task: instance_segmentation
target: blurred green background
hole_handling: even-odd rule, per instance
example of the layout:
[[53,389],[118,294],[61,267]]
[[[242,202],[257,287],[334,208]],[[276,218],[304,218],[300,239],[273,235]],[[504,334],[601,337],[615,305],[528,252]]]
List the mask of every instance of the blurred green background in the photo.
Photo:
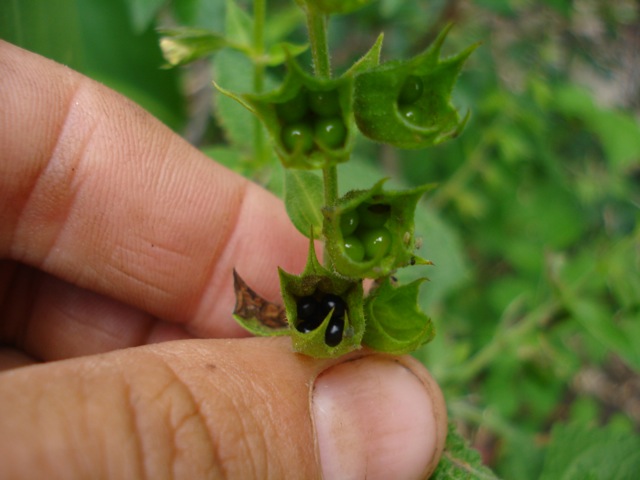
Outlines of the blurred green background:
[[[472,117],[462,137],[428,150],[402,151],[359,141],[353,161],[341,168],[341,188],[368,187],[382,175],[393,175],[395,184],[412,185],[438,181],[440,187],[420,205],[415,229],[424,239],[421,255],[436,263],[418,272],[432,279],[422,289],[421,305],[433,318],[439,332],[435,341],[416,353],[443,385],[452,418],[499,476],[518,479],[539,478],[545,454],[553,445],[552,426],[562,424],[604,426],[613,434],[637,439],[640,426],[640,11],[638,1],[572,0],[378,0],[356,13],[333,19],[329,31],[337,71],[345,68],[367,50],[381,31],[385,32],[383,59],[407,58],[425,48],[446,23],[455,24],[445,45],[445,54],[452,54],[479,40],[483,43],[467,63],[454,92],[454,103],[463,113],[471,109]],[[251,151],[242,132],[247,113],[212,93],[211,78],[237,89],[250,86],[250,65],[236,53],[221,51],[212,60],[177,69],[164,69],[156,26],[194,25],[222,33],[225,29],[225,0],[3,0],[0,6],[0,37],[66,64],[129,96],[195,145],[245,174],[241,155]],[[267,35],[305,41],[300,14],[291,1],[269,1]],[[281,187],[277,166],[271,176],[259,178],[277,192]],[[273,68],[270,79],[276,82],[283,72]],[[251,2],[238,1],[239,5],[251,12]]]

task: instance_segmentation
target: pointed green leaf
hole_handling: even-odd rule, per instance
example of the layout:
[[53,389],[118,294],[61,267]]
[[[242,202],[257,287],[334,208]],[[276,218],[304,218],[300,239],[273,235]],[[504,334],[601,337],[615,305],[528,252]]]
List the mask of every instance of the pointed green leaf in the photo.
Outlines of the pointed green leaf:
[[365,315],[367,324],[364,336],[363,343],[375,350],[398,355],[409,353],[432,339],[434,335],[434,329],[430,318],[420,311],[417,303],[419,287],[424,279],[419,279],[407,285],[401,286],[392,286],[388,276],[367,298],[365,302]]
[[294,226],[303,234],[308,237],[311,234],[315,239],[319,238],[322,230],[322,219],[321,208],[323,204],[323,186],[322,179],[314,173],[308,171],[296,170],[285,170],[285,195],[284,199],[287,212]]

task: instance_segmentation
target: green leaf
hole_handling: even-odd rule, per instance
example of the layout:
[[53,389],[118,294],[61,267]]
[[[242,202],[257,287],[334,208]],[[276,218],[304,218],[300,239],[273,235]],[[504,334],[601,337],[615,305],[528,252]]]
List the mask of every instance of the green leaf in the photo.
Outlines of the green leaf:
[[[370,139],[402,148],[411,149],[422,148],[440,143],[459,134],[467,122],[469,115],[461,119],[450,100],[452,90],[463,64],[478,45],[472,45],[457,55],[443,60],[439,59],[442,45],[451,26],[443,30],[434,42],[422,53],[407,61],[391,61],[365,71],[355,76],[354,101],[354,113],[357,125],[361,132]],[[410,81],[420,87],[415,96],[409,100],[402,94]]]
[[240,150],[251,151],[251,143],[247,143],[248,135],[248,126],[252,125],[254,116],[238,102],[240,97],[230,98],[231,92],[221,88],[231,86],[239,91],[249,91],[253,88],[252,81],[253,67],[250,61],[245,55],[230,49],[225,49],[218,52],[215,56],[215,71],[216,87],[225,95],[216,95],[214,99],[216,106],[214,110],[217,119],[223,128],[226,138]]
[[429,480],[498,480],[498,477],[489,469],[483,465],[478,451],[468,446],[466,442],[456,431],[455,424],[450,422],[444,451],[437,468]]
[[187,64],[193,61],[205,57],[229,44],[224,37],[213,32],[207,30],[189,27],[180,27],[182,28],[164,29],[157,29],[160,34],[160,45],[163,55],[169,66],[173,67]]
[[306,171],[296,170],[285,170],[285,195],[284,199],[287,212],[294,226],[303,234],[308,237],[311,234],[313,238],[319,238],[322,231],[322,220],[321,208],[323,204],[323,183],[321,178],[314,173]]
[[365,309],[366,327],[363,339],[364,344],[375,350],[396,355],[400,355],[412,352],[422,345],[430,341],[434,336],[435,332],[430,318],[420,311],[417,303],[419,288],[423,278],[406,285],[394,287],[387,276],[382,282],[365,300]]
[[586,479],[623,480],[635,478],[640,470],[640,436],[617,432],[611,427],[592,429],[583,425],[571,424],[569,425],[556,425],[553,429],[550,443],[547,449],[541,480],[582,480]]
[[251,16],[241,8],[237,4],[234,0],[226,0],[225,34],[229,42],[233,44],[237,49],[242,50],[248,53],[252,51],[252,40],[253,20]]
[[[294,351],[318,358],[325,358],[336,357],[360,348],[365,325],[364,316],[362,308],[363,296],[362,281],[350,281],[331,272],[320,265],[317,259],[313,240],[310,240],[309,254],[306,266],[301,275],[292,275],[280,269],[280,285],[286,312],[286,317],[289,323]],[[343,336],[340,342],[334,346],[327,345],[325,338],[326,332],[333,315],[331,312],[316,329],[304,334],[295,327],[298,323],[298,302],[301,298],[313,296],[320,298],[329,294],[339,296],[346,305]]]
[[567,300],[567,306],[576,320],[595,338],[608,348],[622,357],[634,368],[640,370],[640,350],[631,331],[627,325],[627,332],[624,328],[625,324],[618,324],[615,320],[615,316],[610,312],[601,304],[595,301],[585,298],[568,297]]

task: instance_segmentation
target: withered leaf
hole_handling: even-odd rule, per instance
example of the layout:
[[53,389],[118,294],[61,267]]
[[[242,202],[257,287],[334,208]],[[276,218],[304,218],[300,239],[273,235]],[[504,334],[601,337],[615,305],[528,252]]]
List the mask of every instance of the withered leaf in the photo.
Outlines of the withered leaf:
[[256,335],[285,335],[289,334],[288,325],[284,307],[268,301],[262,297],[247,285],[234,268],[233,272],[234,278],[234,287],[236,299],[236,303],[233,314],[234,318],[245,328]]

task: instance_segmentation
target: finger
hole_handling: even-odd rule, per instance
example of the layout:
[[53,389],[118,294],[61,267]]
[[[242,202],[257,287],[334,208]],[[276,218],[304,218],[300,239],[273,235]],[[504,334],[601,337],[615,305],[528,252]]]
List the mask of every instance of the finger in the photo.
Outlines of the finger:
[[23,299],[28,308],[28,313],[5,310],[0,323],[0,344],[12,345],[39,361],[48,361],[106,352],[117,349],[170,340],[193,338],[179,325],[161,321],[149,314],[106,296],[81,288],[30,267],[20,265],[11,273],[15,281],[7,293],[10,298]]
[[231,268],[236,267],[250,284],[259,286],[260,293],[274,300],[278,294],[277,265],[294,272],[303,267],[307,242],[290,224],[279,200],[200,154],[164,126],[124,98],[66,68],[0,41],[0,219],[0,256],[33,265],[80,287],[114,298],[164,320],[181,323],[197,335],[236,335],[240,332],[229,317],[234,303]]
[[423,367],[412,359],[359,353],[339,360],[317,360],[291,353],[287,339],[197,340],[173,342],[24,368],[1,374],[0,395],[4,413],[0,418],[0,446],[4,459],[0,469],[7,478],[128,478],[289,478],[294,471],[296,478],[366,478],[425,478],[439,458],[446,433],[446,416],[442,395]]

